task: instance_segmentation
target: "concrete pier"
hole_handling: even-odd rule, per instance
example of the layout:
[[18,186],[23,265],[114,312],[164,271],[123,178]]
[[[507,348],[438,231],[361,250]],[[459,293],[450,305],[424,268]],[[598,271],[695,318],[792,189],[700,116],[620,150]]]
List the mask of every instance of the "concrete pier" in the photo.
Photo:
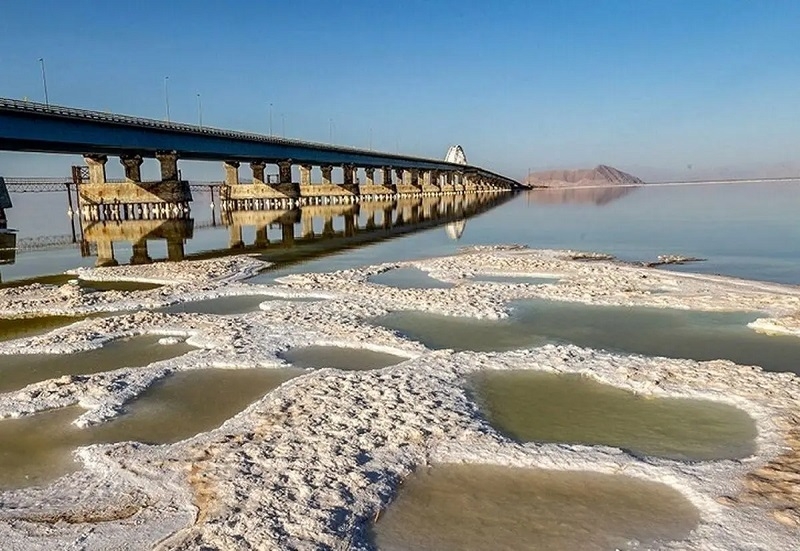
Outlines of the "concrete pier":
[[144,157],[135,153],[120,155],[119,160],[123,167],[125,176],[124,181],[108,181],[106,174],[106,165],[109,156],[103,154],[85,154],[84,159],[88,169],[88,182],[77,182],[82,214],[85,220],[124,220],[132,218],[169,218],[188,210],[192,197],[188,182],[179,180],[178,157],[176,152],[165,151],[154,153],[160,164],[161,180],[148,182],[141,181],[141,167]]

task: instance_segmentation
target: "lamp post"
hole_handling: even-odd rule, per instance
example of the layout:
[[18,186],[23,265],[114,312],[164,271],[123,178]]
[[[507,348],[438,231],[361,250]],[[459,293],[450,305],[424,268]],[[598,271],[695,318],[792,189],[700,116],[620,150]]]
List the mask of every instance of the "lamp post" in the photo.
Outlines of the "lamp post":
[[271,102],[269,105],[269,135],[273,137],[273,105]]
[[197,102],[198,116],[199,126],[202,130],[203,127],[202,110],[201,95],[202,94],[198,93],[196,94]]
[[46,75],[45,63],[44,58],[39,58],[39,62],[41,67],[42,80],[45,99],[45,103],[49,108],[49,97],[47,84]]
[[169,95],[169,89],[168,85],[169,81],[169,76],[165,76],[164,79],[165,106],[166,117],[166,121],[170,123],[170,116]]
[[333,119],[329,117],[329,143],[333,145]]
[[284,138],[286,137],[285,128],[285,114],[282,113],[281,116],[282,133],[282,137]]

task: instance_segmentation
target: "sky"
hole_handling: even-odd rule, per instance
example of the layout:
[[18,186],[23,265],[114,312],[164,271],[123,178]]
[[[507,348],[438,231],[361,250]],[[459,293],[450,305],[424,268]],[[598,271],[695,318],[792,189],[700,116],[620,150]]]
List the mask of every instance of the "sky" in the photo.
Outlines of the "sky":
[[[463,145],[470,162],[520,179],[531,169],[586,167],[604,163],[649,176],[728,171],[731,175],[778,170],[800,172],[800,1],[716,0],[542,1],[358,0],[228,1],[142,0],[124,3],[81,0],[3,0],[0,4],[0,97],[44,100],[40,58],[44,59],[50,103],[164,119],[168,94],[171,120],[198,123],[198,93],[204,125],[265,133],[279,135],[441,158],[454,142]],[[0,152],[0,174],[18,176],[66,175],[75,158]],[[222,168],[206,163],[192,168],[191,178],[221,176]]]

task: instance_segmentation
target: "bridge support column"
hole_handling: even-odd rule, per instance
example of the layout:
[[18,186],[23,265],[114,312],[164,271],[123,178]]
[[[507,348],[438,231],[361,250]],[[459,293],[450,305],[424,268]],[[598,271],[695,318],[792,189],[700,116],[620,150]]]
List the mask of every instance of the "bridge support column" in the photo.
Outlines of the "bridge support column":
[[291,160],[286,160],[278,162],[279,172],[279,184],[292,184],[292,164]]
[[106,184],[106,173],[105,166],[108,159],[106,155],[86,154],[88,155],[84,155],[84,159],[87,165],[89,173],[89,184]]
[[398,191],[394,183],[392,169],[391,167],[382,167],[382,185],[388,188],[394,192]]
[[343,165],[343,184],[347,186],[348,185],[352,185],[354,182],[354,165]]
[[160,163],[161,175],[162,181],[178,181],[179,177],[177,162],[178,160],[178,154],[173,151],[161,151],[154,154]]
[[375,174],[375,169],[371,167],[367,167],[365,168],[366,180],[366,185],[371,186],[375,185],[374,172]]
[[312,165],[300,165],[299,169],[300,171],[300,185],[311,185],[311,179]]
[[239,172],[240,162],[236,161],[224,161],[225,179],[225,184],[229,186],[234,186],[240,184],[239,176]]
[[329,165],[321,165],[322,177],[322,181],[323,185],[332,185],[332,171],[333,167]]
[[143,162],[142,156],[137,154],[132,155],[120,155],[119,160],[124,168],[125,178],[128,183],[136,183],[141,182],[141,166]]
[[265,185],[265,179],[264,181],[265,174],[266,162],[262,161],[253,161],[249,163],[252,172],[253,182],[254,185]]

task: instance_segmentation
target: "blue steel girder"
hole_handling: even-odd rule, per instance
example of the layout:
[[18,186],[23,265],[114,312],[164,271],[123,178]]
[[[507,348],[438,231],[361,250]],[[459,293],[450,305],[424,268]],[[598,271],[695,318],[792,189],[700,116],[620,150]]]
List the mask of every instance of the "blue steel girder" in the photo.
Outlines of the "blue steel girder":
[[105,154],[109,155],[136,154],[153,158],[158,151],[176,151],[180,159],[215,161],[231,160],[247,162],[256,161],[276,162],[290,159],[295,164],[371,167],[383,167],[455,171],[476,171],[484,175],[496,177],[511,184],[518,184],[513,180],[477,167],[450,163],[440,160],[393,154],[340,146],[295,140],[146,119],[25,102],[0,98],[0,150],[77,154]]

